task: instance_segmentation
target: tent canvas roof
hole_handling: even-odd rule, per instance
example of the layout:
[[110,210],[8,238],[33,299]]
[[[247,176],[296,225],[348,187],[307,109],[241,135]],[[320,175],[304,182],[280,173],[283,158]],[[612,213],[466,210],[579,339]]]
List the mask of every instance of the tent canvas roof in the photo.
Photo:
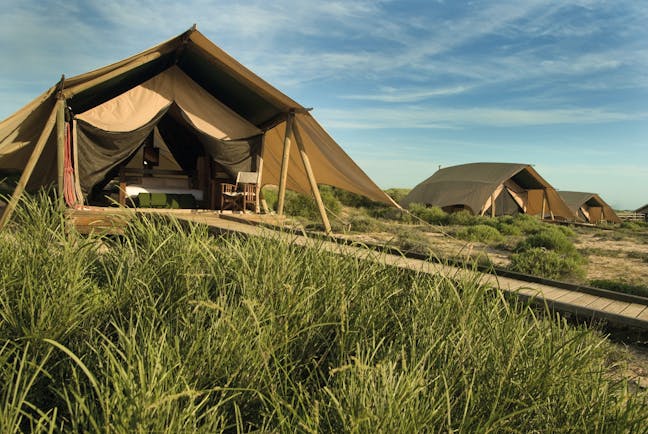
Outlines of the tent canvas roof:
[[481,162],[448,167],[439,170],[430,177],[419,184],[401,201],[401,205],[406,206],[412,203],[420,203],[433,206],[444,207],[460,205],[468,207],[473,213],[478,214],[484,210],[490,198],[505,181],[512,180],[521,187],[527,190],[545,190],[547,197],[548,207],[555,216],[567,219],[574,218],[573,214],[548,182],[546,181],[528,164],[511,163]]
[[[263,184],[278,184],[286,120],[293,114],[295,127],[301,135],[304,148],[308,154],[317,183],[330,185],[363,195],[371,199],[397,206],[355,163],[323,129],[305,108],[260,78],[214,44],[194,28],[143,52],[102,68],[70,78],[66,78],[5,120],[0,123],[0,171],[23,171],[58,97],[62,97],[71,111],[80,120],[104,131],[126,133],[158,115],[171,105],[180,108],[186,124],[206,135],[220,139],[239,139],[260,132],[265,132]],[[52,131],[27,187],[32,190],[56,180],[56,134]],[[291,152],[287,188],[304,193],[310,192],[307,175],[297,151]]]
[[578,215],[579,209],[584,206],[596,206],[602,208],[604,219],[611,222],[620,222],[619,218],[613,210],[598,194],[594,193],[569,191],[558,191],[559,194],[575,215]]

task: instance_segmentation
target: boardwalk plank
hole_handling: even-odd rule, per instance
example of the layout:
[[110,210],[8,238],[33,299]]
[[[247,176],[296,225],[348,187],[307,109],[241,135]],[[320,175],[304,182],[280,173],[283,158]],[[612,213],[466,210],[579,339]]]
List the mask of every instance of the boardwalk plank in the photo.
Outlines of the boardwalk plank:
[[554,298],[555,301],[558,301],[562,303],[570,303],[583,295],[583,293],[575,291],[565,290],[563,290],[563,294],[559,296]]
[[615,314],[619,314],[630,305],[630,303],[617,301],[614,301],[605,307],[604,311],[608,313]]
[[632,303],[620,313],[623,314],[621,315],[628,316],[633,318],[637,318],[647,307],[643,305],[635,304],[637,303]]
[[601,297],[596,297],[595,300],[584,306],[587,308],[598,311],[604,311],[606,307],[613,303],[613,300]]

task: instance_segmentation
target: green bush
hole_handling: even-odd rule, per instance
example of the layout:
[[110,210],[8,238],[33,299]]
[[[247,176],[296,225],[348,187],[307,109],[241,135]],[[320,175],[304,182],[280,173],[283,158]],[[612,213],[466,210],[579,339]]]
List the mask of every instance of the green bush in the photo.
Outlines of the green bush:
[[263,198],[266,202],[267,205],[270,210],[276,210],[278,197],[278,189],[273,186],[267,186],[262,189],[262,194]]
[[539,231],[546,226],[538,217],[520,213],[515,216],[512,223],[516,226],[519,227],[522,232],[526,234],[531,234]]
[[[286,214],[292,216],[305,218],[316,221],[320,219],[318,208],[314,198],[309,196],[291,191],[286,192],[284,209]],[[341,204],[331,189],[321,189],[321,197],[325,207],[328,212],[335,214],[339,213],[341,209]]]
[[357,213],[353,213],[353,214],[349,216],[349,222],[350,230],[356,232],[378,232],[384,230],[384,224],[377,220],[364,213]]
[[412,215],[403,210],[390,206],[385,206],[383,207],[372,207],[367,210],[368,214],[372,217],[381,219],[401,222],[407,224],[412,224],[416,222]]
[[560,253],[572,255],[577,254],[576,249],[572,242],[560,227],[547,227],[530,235],[518,244],[517,251],[523,251],[532,248],[543,248]]
[[385,190],[385,193],[391,197],[396,203],[400,203],[409,193],[412,189],[400,188],[393,188]]
[[639,231],[647,226],[641,222],[622,221],[619,227],[622,229],[626,229],[630,231]]
[[474,226],[464,227],[457,231],[455,235],[459,238],[469,241],[487,243],[501,241],[503,238],[497,228],[487,225],[479,224]]
[[600,279],[590,280],[590,285],[598,288],[630,294],[644,297],[648,297],[648,286],[644,285],[630,284],[625,282],[614,280]]
[[449,216],[441,208],[437,207],[428,207],[424,205],[416,203],[411,203],[408,208],[410,213],[415,216],[424,221],[430,224],[437,225],[444,225],[448,223]]
[[396,238],[395,241],[397,245],[401,250],[419,253],[426,255],[430,254],[430,243],[427,238],[423,236],[420,232],[414,229],[403,226],[399,226],[395,231]]
[[499,222],[497,226],[497,228],[502,235],[513,236],[519,236],[523,234],[522,230],[520,227],[513,224],[503,223],[505,222]]
[[483,222],[488,218],[474,215],[467,210],[462,210],[455,212],[449,213],[448,218],[448,224],[453,225],[459,225],[466,226],[478,224]]
[[556,251],[548,250],[542,247],[533,247],[511,255],[508,269],[514,271],[552,279],[569,278],[581,278],[585,275],[582,266],[582,258],[564,254]]
[[567,234],[575,235],[573,231],[569,228],[553,226],[546,226],[528,235],[524,240],[519,242],[515,249],[516,253],[511,256],[511,262],[509,266],[511,270],[553,279],[563,278],[580,279],[584,277],[585,272],[583,266],[586,261],[577,250]]

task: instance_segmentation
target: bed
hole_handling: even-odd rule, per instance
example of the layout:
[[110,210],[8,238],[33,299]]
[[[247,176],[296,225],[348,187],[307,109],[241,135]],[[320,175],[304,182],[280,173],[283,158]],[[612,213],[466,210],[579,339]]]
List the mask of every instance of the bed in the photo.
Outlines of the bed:
[[[159,199],[163,195],[177,198],[185,196],[192,196],[195,202],[202,202],[206,196],[202,189],[191,188],[191,178],[185,172],[172,170],[136,169],[124,168],[120,173],[120,204],[124,206],[128,203],[139,203],[141,198],[147,199],[143,205],[151,203],[150,198],[155,197]],[[158,200],[157,206],[162,206]]]

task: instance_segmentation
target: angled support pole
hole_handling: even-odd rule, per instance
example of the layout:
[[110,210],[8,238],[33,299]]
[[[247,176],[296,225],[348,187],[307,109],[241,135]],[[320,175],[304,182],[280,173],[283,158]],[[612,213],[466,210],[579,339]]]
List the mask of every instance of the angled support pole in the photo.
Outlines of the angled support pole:
[[304,147],[302,137],[300,133],[298,123],[293,126],[295,138],[309,183],[319,211],[325,229],[326,235],[331,235],[332,231],[331,227],[321,196],[309,159],[308,155]]
[[59,201],[61,204],[65,204],[64,191],[64,176],[65,154],[65,99],[60,95],[57,101],[56,107],[57,107],[56,125],[57,137],[57,189]]
[[286,126],[283,149],[279,186],[277,210],[277,215],[283,215],[284,211],[285,196],[290,153],[291,141],[291,136],[293,131],[294,113],[290,112],[286,122]]
[[258,179],[256,187],[255,196],[255,211],[258,215],[260,212],[260,199],[262,182],[263,170],[263,165],[264,161],[263,158],[263,154],[265,146],[265,133],[261,138],[261,143],[259,153],[257,160],[257,165],[256,169],[258,173]]
[[0,230],[4,227],[9,220],[27,184],[51,133],[52,133],[61,101],[62,100],[58,100],[53,109],[34,148],[34,149],[24,169],[17,185],[12,195],[10,200],[5,209],[0,220]]

